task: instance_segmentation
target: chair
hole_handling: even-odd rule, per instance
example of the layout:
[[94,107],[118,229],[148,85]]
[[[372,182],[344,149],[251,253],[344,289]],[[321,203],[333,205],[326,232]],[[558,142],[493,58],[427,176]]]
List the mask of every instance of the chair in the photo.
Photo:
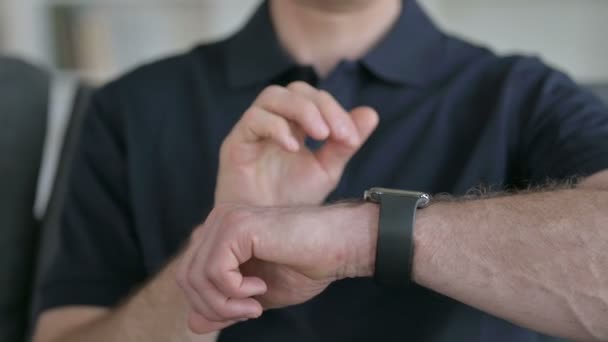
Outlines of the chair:
[[25,341],[30,324],[30,310],[34,285],[38,274],[46,265],[53,241],[53,234],[62,202],[68,166],[76,142],[84,108],[90,89],[72,78],[57,75],[16,59],[0,57],[0,341],[15,342]]
[[30,295],[36,251],[39,223],[34,217],[32,209],[36,193],[36,187],[41,158],[46,127],[46,117],[50,79],[50,75],[44,71],[35,67],[13,59],[0,59],[0,66],[0,341],[20,341],[26,328],[28,309],[28,299]]

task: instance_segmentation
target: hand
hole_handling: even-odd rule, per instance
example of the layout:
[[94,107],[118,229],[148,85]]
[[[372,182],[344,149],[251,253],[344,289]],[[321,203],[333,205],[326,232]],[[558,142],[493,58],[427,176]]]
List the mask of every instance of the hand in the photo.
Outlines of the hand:
[[[337,186],[346,164],[374,130],[378,122],[378,115],[373,109],[366,107],[355,108],[349,115],[328,92],[318,90],[303,82],[294,82],[286,87],[270,86],[263,91],[228,135],[221,146],[215,203],[237,203],[261,206],[277,206],[321,204],[330,192]],[[318,151],[310,151],[304,144],[306,136],[319,140],[328,140]]]
[[368,204],[359,205],[340,204],[325,207],[291,208],[260,208],[237,206],[220,206],[211,213],[204,224],[196,230],[189,246],[179,262],[178,283],[185,292],[192,309],[189,318],[189,326],[195,333],[206,333],[211,326],[218,329],[238,321],[259,317],[264,309],[281,307],[302,303],[321,293],[332,281],[348,277],[372,275],[375,255],[377,220],[377,206]]

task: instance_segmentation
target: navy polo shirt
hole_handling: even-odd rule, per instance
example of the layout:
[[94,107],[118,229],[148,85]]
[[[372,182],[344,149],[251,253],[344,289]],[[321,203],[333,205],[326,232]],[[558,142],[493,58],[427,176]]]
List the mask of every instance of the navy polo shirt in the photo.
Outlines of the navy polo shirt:
[[[212,206],[220,144],[236,121],[266,86],[303,80],[334,95],[346,109],[365,104],[374,107],[381,117],[379,127],[346,168],[340,184],[328,200],[360,197],[366,188],[379,186],[426,191],[432,193],[447,192],[458,195],[479,184],[503,187],[522,187],[552,179],[591,174],[608,168],[608,110],[598,99],[572,82],[567,76],[548,67],[534,57],[498,57],[491,52],[440,32],[413,0],[404,1],[402,14],[388,34],[361,60],[343,61],[325,78],[318,77],[310,66],[298,65],[280,48],[270,19],[267,4],[263,4],[245,28],[227,40],[198,47],[187,53],[142,67],[99,90],[94,96],[84,125],[81,146],[75,160],[60,232],[60,249],[41,287],[42,310],[65,305],[114,306],[153,276],[176,254],[195,226],[202,222]],[[377,286],[371,278],[337,281],[323,293],[305,304],[267,312],[259,319],[238,324],[223,330],[219,341],[540,341],[541,336],[416,285],[398,292]]]

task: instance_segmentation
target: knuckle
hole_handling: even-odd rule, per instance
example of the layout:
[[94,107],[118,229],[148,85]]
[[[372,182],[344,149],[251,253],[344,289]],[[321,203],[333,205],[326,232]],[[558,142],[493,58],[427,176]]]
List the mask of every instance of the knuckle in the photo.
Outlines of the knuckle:
[[226,279],[226,273],[230,272],[222,266],[219,261],[209,265],[209,266],[205,274],[208,284],[215,286],[219,290],[223,292],[227,284]]
[[217,298],[217,299],[213,301],[212,306],[213,310],[223,319],[230,318],[231,313],[229,309],[226,304],[226,301],[221,298]]
[[312,87],[307,83],[303,81],[294,81],[290,83],[289,83],[287,87],[287,89],[288,89],[295,92],[302,91],[310,90]]
[[285,93],[285,88],[282,87],[277,85],[270,85],[263,90],[258,97],[255,102],[258,103],[265,103],[271,101],[275,101],[276,97],[281,95]]
[[271,85],[267,87],[266,87],[264,91],[273,94],[278,93],[282,93],[284,90],[285,89],[281,86],[277,85]]
[[237,295],[238,293],[238,285],[233,281],[231,281],[229,274],[225,272],[221,272],[223,273],[218,274],[217,278],[218,280],[222,285],[222,291],[229,297],[233,297]]
[[340,180],[341,179],[342,171],[340,168],[339,170],[337,170],[329,172],[328,173],[329,182],[331,183],[334,188]]
[[339,165],[333,165],[330,167],[326,168],[325,178],[326,180],[326,185],[330,187],[332,191],[336,189],[335,188],[341,179],[343,172],[343,167]]
[[209,316],[214,318],[214,320],[220,320],[222,315],[221,311],[224,301],[221,294],[208,294],[205,302],[206,306],[206,311]]
[[243,122],[247,123],[253,119],[255,117],[256,117],[259,112],[259,108],[257,106],[253,105],[252,105],[244,112],[241,118],[241,122]]
[[230,311],[226,309],[225,305],[221,304],[218,304],[214,309],[217,314],[216,321],[218,322],[227,320],[231,318],[230,313]]
[[322,89],[320,90],[319,90],[317,95],[319,99],[326,100],[333,100],[334,98],[329,92],[323,89]]
[[215,264],[210,265],[207,270],[206,275],[209,280],[218,285],[222,285],[222,275],[223,271],[216,262]]
[[330,93],[325,90],[320,90],[317,96],[317,100],[321,103],[325,105],[332,106],[331,109],[332,108],[336,108],[334,106],[338,106],[338,102],[335,99]]
[[320,115],[320,113],[317,107],[312,101],[308,100],[303,100],[299,106],[299,110],[297,112],[297,116],[298,116],[302,119],[310,119],[316,117]]
[[273,124],[269,127],[270,129],[271,134],[273,134],[279,137],[282,133],[287,132],[291,129],[290,128],[288,121],[282,118],[277,118],[277,120],[273,122]]
[[184,284],[189,287],[193,289],[198,289],[202,283],[202,279],[198,272],[196,273],[192,272],[190,273],[184,277]]

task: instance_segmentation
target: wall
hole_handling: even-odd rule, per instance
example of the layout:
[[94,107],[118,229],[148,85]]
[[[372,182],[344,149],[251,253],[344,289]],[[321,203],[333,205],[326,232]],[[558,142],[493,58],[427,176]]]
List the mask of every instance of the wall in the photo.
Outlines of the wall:
[[50,42],[45,34],[47,31],[47,14],[44,10],[44,0],[0,0],[0,52],[21,56],[40,63],[48,64],[50,53]]
[[[68,49],[79,61],[74,67],[100,80],[112,77],[137,64],[188,48],[196,43],[224,37],[240,27],[252,12],[259,0],[12,0],[0,0],[0,47],[6,52],[28,57],[44,64],[57,64],[64,51],[57,51],[59,37],[53,29],[53,16],[48,14],[59,8],[72,8],[70,25],[77,41]],[[501,53],[521,52],[539,55],[552,64],[567,71],[580,81],[589,82],[608,81],[608,0],[420,0],[442,27],[451,32],[490,46]]]
[[450,31],[490,46],[500,53],[522,52],[539,55],[552,64],[569,72],[579,80],[589,82],[608,81],[608,0],[473,0],[427,0],[422,2],[441,26]]

